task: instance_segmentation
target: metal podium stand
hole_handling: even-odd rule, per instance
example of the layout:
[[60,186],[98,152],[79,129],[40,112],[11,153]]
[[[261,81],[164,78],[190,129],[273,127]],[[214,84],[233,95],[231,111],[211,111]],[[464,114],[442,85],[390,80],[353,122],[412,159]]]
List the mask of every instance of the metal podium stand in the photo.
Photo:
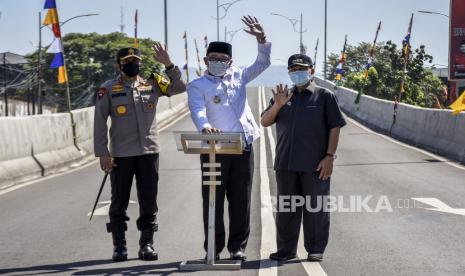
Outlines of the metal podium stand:
[[182,271],[221,270],[241,270],[241,260],[215,260],[215,212],[216,190],[216,185],[221,185],[221,181],[217,181],[217,177],[221,176],[221,172],[216,170],[221,168],[221,164],[216,162],[216,154],[242,154],[243,148],[242,137],[244,133],[201,134],[197,132],[174,132],[177,144],[178,150],[182,151],[186,154],[209,154],[209,163],[204,163],[202,167],[210,169],[208,171],[202,172],[203,176],[209,176],[209,181],[203,181],[202,185],[209,185],[209,203],[207,259],[195,261],[184,261],[180,263],[179,269]]

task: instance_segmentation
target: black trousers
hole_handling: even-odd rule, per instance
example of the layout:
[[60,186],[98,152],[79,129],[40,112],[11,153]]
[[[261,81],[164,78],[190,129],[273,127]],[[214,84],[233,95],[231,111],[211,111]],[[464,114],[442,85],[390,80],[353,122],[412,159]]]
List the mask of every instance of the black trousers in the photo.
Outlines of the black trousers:
[[[276,214],[277,236],[277,243],[278,251],[282,251],[295,254],[296,252],[301,224],[303,224],[304,242],[305,248],[308,253],[323,253],[327,245],[329,236],[330,219],[329,212],[323,209],[325,201],[324,196],[329,196],[330,192],[330,180],[323,181],[318,178],[319,173],[315,172],[305,172],[283,171],[276,171],[276,177],[278,192],[278,211]],[[306,197],[304,206],[297,207],[293,210],[290,205],[293,202],[289,198],[293,196],[301,196]],[[287,196],[284,204],[280,204],[279,196]],[[320,210],[316,212],[309,212],[307,205],[313,210]],[[318,207],[318,200],[322,200],[321,201]],[[283,206],[285,208],[280,210]]]
[[156,216],[158,209],[156,198],[158,189],[158,179],[159,154],[150,154],[145,155],[128,157],[121,157],[115,158],[116,167],[114,167],[110,175],[111,181],[111,203],[109,213],[109,217],[110,221],[107,225],[107,231],[112,232],[127,231],[127,226],[126,221],[129,221],[126,211],[128,207],[133,177],[136,177],[137,194],[140,208],[140,215],[137,221],[137,226],[139,230],[151,229],[157,231]]
[[[221,180],[221,185],[216,187],[215,229],[215,252],[219,253],[224,249],[225,243],[225,229],[223,216],[224,212],[224,203],[225,195],[228,201],[229,223],[229,234],[227,247],[228,251],[233,252],[240,249],[245,250],[248,240],[250,232],[250,205],[254,163],[253,149],[251,147],[250,151],[246,151],[240,155],[216,155],[216,162],[221,164],[221,176],[216,178]],[[209,199],[209,186],[202,185],[203,213],[203,218],[205,238],[204,245],[205,250],[207,250],[208,230]],[[201,155],[201,164],[209,162],[209,155]],[[201,167],[204,172],[210,169]],[[203,180],[209,180],[209,177],[203,177]]]

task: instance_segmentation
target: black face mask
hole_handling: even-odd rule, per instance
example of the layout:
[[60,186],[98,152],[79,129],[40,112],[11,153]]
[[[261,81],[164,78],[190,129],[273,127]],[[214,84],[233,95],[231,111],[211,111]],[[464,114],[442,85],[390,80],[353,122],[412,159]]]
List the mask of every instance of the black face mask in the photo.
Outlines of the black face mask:
[[138,75],[140,70],[140,65],[134,62],[130,62],[121,66],[121,69],[124,74],[129,77],[134,77]]

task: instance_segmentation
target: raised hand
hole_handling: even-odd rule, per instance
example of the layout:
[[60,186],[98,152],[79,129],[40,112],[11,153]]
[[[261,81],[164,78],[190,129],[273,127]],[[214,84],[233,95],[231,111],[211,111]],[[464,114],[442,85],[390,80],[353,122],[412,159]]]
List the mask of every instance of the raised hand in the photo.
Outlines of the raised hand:
[[172,61],[171,63],[170,57],[167,51],[166,52],[166,47],[164,48],[159,42],[155,42],[152,47],[155,53],[154,54],[154,58],[159,62],[165,65],[165,67],[168,67],[172,65]]
[[288,90],[288,85],[287,85],[280,84],[276,86],[276,90],[272,89],[272,92],[274,97],[274,101],[277,106],[280,107],[284,106],[288,101],[292,98],[293,92]]
[[259,22],[256,17],[253,17],[249,15],[245,16],[241,19],[244,23],[249,29],[244,29],[244,31],[256,37],[259,42],[265,42],[266,36],[263,28]]

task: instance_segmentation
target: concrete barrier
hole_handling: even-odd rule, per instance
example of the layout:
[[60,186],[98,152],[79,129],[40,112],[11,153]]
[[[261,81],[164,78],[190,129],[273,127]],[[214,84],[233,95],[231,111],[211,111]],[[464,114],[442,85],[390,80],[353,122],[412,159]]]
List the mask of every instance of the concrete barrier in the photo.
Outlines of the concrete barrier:
[[353,118],[370,127],[390,135],[394,138],[410,144],[456,160],[465,164],[465,116],[464,112],[455,117],[450,110],[444,110],[425,108],[399,103],[396,122],[393,126],[393,116],[394,102],[380,99],[365,95],[362,95],[359,105],[355,105],[355,100],[358,92],[348,88],[342,87],[335,88],[335,83],[317,78],[317,85],[327,88],[334,92],[337,96],[341,107],[344,112]]
[[[44,176],[67,170],[81,165],[95,159],[93,153],[93,129],[94,107],[91,107],[72,111],[76,127],[77,146],[74,142],[72,132],[70,114],[66,113],[61,113],[23,117],[6,117],[0,118],[0,190],[4,189],[17,184]],[[170,98],[161,98],[157,107],[157,121],[161,127],[178,118],[177,114],[187,112],[187,94],[184,93]]]

